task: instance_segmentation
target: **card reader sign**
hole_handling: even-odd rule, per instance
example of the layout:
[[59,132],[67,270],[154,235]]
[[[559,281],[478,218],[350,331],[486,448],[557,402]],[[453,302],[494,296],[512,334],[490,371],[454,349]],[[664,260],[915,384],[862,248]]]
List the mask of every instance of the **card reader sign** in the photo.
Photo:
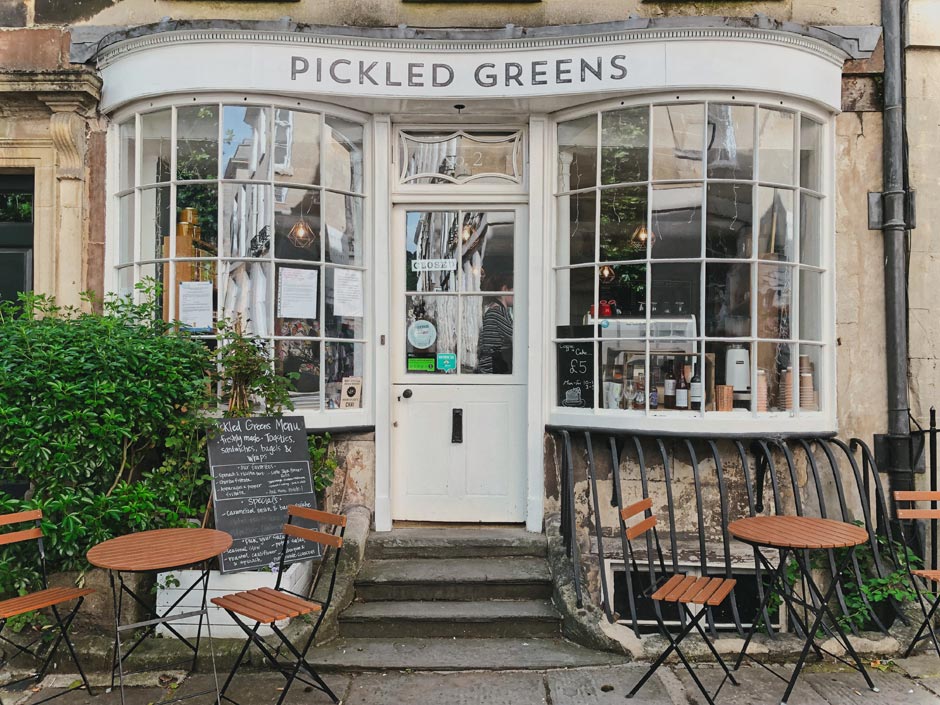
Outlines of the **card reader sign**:
[[436,357],[436,362],[437,370],[442,371],[451,371],[456,369],[457,361],[456,354],[452,353],[438,353]]
[[452,258],[450,259],[417,259],[412,261],[412,272],[439,271],[456,271],[457,267],[457,260]]

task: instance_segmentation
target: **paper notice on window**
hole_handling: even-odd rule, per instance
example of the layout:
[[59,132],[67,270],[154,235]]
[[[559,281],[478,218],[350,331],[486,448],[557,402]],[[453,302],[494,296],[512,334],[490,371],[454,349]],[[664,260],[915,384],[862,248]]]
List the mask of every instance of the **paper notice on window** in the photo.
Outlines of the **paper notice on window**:
[[278,317],[282,318],[305,319],[318,319],[318,270],[281,267],[279,271],[278,294]]
[[179,311],[179,319],[185,329],[192,331],[206,332],[211,331],[213,323],[213,287],[212,282],[180,282],[178,307]]
[[340,317],[363,317],[363,285],[362,272],[358,270],[334,269],[334,288],[333,292],[334,300],[334,315]]

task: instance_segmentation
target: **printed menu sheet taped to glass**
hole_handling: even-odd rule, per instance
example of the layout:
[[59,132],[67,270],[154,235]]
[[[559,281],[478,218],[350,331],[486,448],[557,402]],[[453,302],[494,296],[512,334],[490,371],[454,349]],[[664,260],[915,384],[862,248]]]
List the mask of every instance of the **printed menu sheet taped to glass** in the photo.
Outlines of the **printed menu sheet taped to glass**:
[[281,267],[279,271],[278,294],[278,317],[283,318],[306,319],[318,319],[317,307],[318,295],[318,270]]
[[[252,417],[218,420],[208,440],[208,448],[216,528],[232,535],[234,545],[220,557],[221,572],[227,573],[278,566],[284,539],[282,528],[287,521],[287,506],[294,505],[316,508],[307,437],[303,417]],[[321,556],[319,545],[291,536],[289,541],[286,564]],[[294,519],[295,524],[316,529],[315,523]]]

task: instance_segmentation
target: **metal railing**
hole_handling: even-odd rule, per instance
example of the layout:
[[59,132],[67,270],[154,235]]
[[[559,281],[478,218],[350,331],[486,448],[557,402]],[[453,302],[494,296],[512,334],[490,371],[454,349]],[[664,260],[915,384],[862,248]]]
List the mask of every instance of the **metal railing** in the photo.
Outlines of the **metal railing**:
[[[874,575],[882,579],[896,568],[893,551],[880,550],[879,535],[894,547],[888,502],[870,448],[858,438],[847,443],[834,437],[689,437],[549,426],[546,430],[560,440],[561,533],[574,569],[574,585],[579,606],[584,602],[580,550],[577,539],[578,516],[575,497],[574,439],[583,438],[585,473],[590,497],[584,522],[596,543],[601,605],[609,622],[617,621],[609,588],[604,541],[619,539],[625,562],[628,555],[620,513],[624,505],[621,465],[625,460],[644,497],[649,495],[652,481],[664,485],[666,517],[660,517],[660,536],[666,536],[663,549],[674,572],[680,572],[680,532],[677,523],[677,489],[687,498],[686,483],[676,479],[675,466],[678,461],[691,470],[691,484],[694,488],[695,508],[684,507],[683,515],[695,514],[700,575],[731,578],[734,568],[728,523],[738,518],[764,513],[767,490],[772,513],[806,515],[860,522],[868,532]],[[612,485],[610,499],[599,496],[597,452],[609,455]],[[707,484],[718,488],[717,517],[713,503],[707,508],[712,521],[712,536],[706,536],[706,510],[702,487]],[[637,598],[631,579],[626,581],[628,613],[625,618],[638,634]],[[841,586],[836,591],[838,606],[854,634],[857,630]],[[887,629],[862,590],[857,593],[876,627],[887,634]],[[746,632],[734,593],[729,602],[734,629],[740,634]],[[617,526],[603,527],[602,500],[617,508]],[[763,600],[764,583],[755,554],[753,567],[759,599]],[[850,565],[858,585],[866,578],[857,554]],[[647,536],[647,555],[650,573],[655,574],[652,540]],[[835,572],[838,560],[831,549],[825,558],[825,566]],[[708,627],[715,634],[715,620],[709,607]],[[766,609],[762,616],[770,634],[774,634]],[[741,487],[746,498],[746,509],[742,511]],[[729,495],[729,485],[738,489],[737,496]]]

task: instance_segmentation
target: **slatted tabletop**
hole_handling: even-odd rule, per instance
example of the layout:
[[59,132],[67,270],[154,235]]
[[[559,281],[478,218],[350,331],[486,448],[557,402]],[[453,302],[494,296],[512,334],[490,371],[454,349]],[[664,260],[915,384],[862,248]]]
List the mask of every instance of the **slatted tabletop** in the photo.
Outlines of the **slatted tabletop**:
[[92,548],[87,554],[88,561],[96,567],[123,572],[145,572],[172,569],[196,564],[219,555],[232,546],[232,538],[228,533],[212,529],[190,528],[176,528],[145,531],[111,539]]
[[837,520],[800,516],[773,515],[749,517],[737,520],[728,525],[729,533],[739,540],[753,545],[777,548],[806,549],[810,550],[844,548],[858,545],[868,540],[868,534],[862,527]]

